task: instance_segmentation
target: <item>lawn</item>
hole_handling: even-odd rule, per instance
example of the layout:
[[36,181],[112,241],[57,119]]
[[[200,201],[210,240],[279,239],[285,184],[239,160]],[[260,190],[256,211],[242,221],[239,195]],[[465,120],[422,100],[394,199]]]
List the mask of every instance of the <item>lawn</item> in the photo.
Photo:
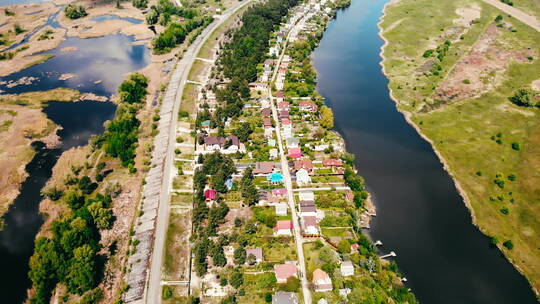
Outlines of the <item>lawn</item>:
[[[466,194],[476,223],[486,235],[495,237],[506,256],[523,271],[534,287],[540,288],[540,254],[537,237],[540,232],[540,198],[540,110],[515,106],[507,100],[520,88],[531,88],[531,83],[540,77],[540,34],[505,14],[503,21],[505,27],[500,30],[493,45],[502,51],[517,52],[530,47],[536,55],[529,62],[519,63],[513,60],[504,68],[499,70],[495,78],[488,81],[490,85],[481,94],[444,105],[433,111],[418,111],[423,102],[429,103],[434,90],[448,73],[461,56],[468,54],[471,46],[501,12],[479,1],[467,1],[481,8],[481,18],[464,35],[464,39],[452,45],[443,65],[441,77],[425,76],[411,77],[425,61],[422,56],[431,41],[436,44],[447,37],[440,37],[440,29],[446,31],[455,16],[452,12],[465,2],[461,0],[438,2],[425,1],[404,0],[386,10],[388,14],[381,26],[388,31],[383,35],[390,41],[383,54],[392,60],[385,60],[384,66],[389,75],[393,95],[399,99],[399,109],[411,114],[411,119],[430,140],[448,164],[449,170]],[[510,239],[514,246],[512,250],[505,249],[501,244]],[[418,36],[418,20],[423,20],[422,28],[427,30]],[[519,149],[512,149],[512,143],[518,143]],[[429,14],[434,18],[426,18]]]

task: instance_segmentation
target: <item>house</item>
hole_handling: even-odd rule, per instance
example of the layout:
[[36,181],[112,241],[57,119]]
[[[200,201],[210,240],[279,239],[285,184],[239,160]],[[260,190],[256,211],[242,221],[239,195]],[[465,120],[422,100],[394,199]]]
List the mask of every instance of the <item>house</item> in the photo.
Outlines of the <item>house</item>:
[[292,127],[292,121],[286,118],[281,120],[281,124],[283,128],[284,129],[288,129],[290,131]]
[[206,136],[204,139],[205,150],[208,151],[234,152],[238,151],[240,148],[240,142],[237,136],[229,136],[225,138],[212,136]]
[[288,156],[292,158],[300,158],[302,157],[302,153],[300,148],[289,148],[288,151]]
[[312,161],[308,159],[302,159],[294,161],[294,171],[297,171],[301,169],[305,169],[309,174],[313,173],[314,168],[313,165]]
[[315,201],[315,197],[313,192],[311,191],[302,191],[298,193],[299,195],[299,200],[302,201]]
[[298,170],[295,175],[296,177],[296,181],[299,186],[302,186],[307,185],[311,183],[311,178],[307,170],[302,168],[303,169]]
[[275,96],[276,100],[278,103],[283,102],[284,98],[284,93],[280,91],[276,93]]
[[263,206],[267,203],[269,198],[271,197],[271,193],[269,191],[263,190],[259,190],[258,192],[259,198],[258,205]]
[[271,59],[267,59],[264,62],[264,66],[266,67],[270,67],[271,69],[271,67],[274,63],[275,62]]
[[208,131],[210,130],[210,126],[211,122],[208,120],[201,122],[201,129],[206,130],[204,131]]
[[314,207],[316,206],[314,201],[311,200],[307,201],[301,200],[303,201],[299,201],[299,206],[302,207],[308,207],[312,206]]
[[271,118],[267,117],[266,117],[264,118],[263,119],[263,125],[265,129],[273,128],[272,127],[272,122]]
[[341,274],[343,277],[350,276],[354,275],[354,266],[352,262],[350,261],[345,261],[343,262],[342,262],[340,267],[341,273]]
[[274,236],[278,236],[283,235],[291,236],[292,234],[293,224],[291,220],[278,220],[274,229]]
[[263,108],[261,111],[261,115],[264,117],[271,117],[272,113],[272,110],[269,108]]
[[283,182],[283,176],[282,174],[278,172],[275,172],[268,175],[267,178],[272,184],[279,184]]
[[301,204],[299,208],[300,212],[300,216],[304,217],[305,216],[317,216],[317,209],[314,205],[310,206],[303,206]]
[[280,111],[279,112],[279,118],[280,120],[289,119],[290,115],[289,116],[289,111],[287,110],[282,110]]
[[286,139],[292,137],[292,128],[288,127],[284,127],[283,129],[282,127],[281,133],[283,138]]
[[269,139],[268,141],[268,145],[272,147],[275,147],[276,145],[276,140],[274,139]]
[[283,62],[291,62],[291,58],[290,55],[284,55],[282,61]]
[[299,147],[300,141],[299,139],[295,137],[291,137],[291,138],[286,139],[286,144],[287,148],[295,148]]
[[262,174],[266,175],[271,173],[277,168],[276,163],[272,162],[257,162],[253,171],[253,174]]
[[274,265],[274,270],[277,282],[278,283],[286,283],[287,279],[290,277],[297,277],[297,269],[296,265],[292,264],[278,264]]
[[269,55],[271,56],[275,56],[276,57],[280,55],[280,50],[279,45],[274,46],[270,47],[269,51]]
[[276,159],[278,156],[278,150],[275,148],[269,150],[269,155],[270,159]]
[[342,160],[338,159],[326,159],[322,161],[322,165],[326,168],[341,167],[343,166],[343,164]]
[[285,188],[277,188],[272,190],[272,195],[278,197],[284,197],[287,193],[287,189]]
[[274,129],[271,127],[265,127],[264,130],[264,134],[265,138],[268,138],[269,139],[273,137]]
[[206,189],[204,192],[205,199],[208,201],[214,201],[217,197],[217,191],[213,189]]
[[261,91],[269,89],[268,88],[268,84],[264,83],[254,82],[250,83],[248,85],[250,89],[261,90]]
[[351,252],[355,252],[358,251],[359,245],[360,244],[355,243],[351,245]]
[[280,111],[284,110],[288,111],[290,110],[290,106],[289,102],[283,101],[279,102],[278,103],[278,108]]
[[304,234],[311,235],[319,235],[320,231],[318,223],[317,225],[317,220],[315,216],[303,216],[300,221]]
[[254,248],[252,249],[246,249],[246,257],[249,257],[249,255],[253,255],[255,258],[255,262],[258,263],[262,262],[263,260],[263,253],[262,248]]
[[266,108],[270,109],[270,105],[269,100],[268,98],[261,98],[259,101],[262,109]]
[[313,273],[313,280],[314,290],[317,292],[323,292],[332,291],[332,282],[328,274],[324,271],[318,268]]
[[314,104],[314,103],[307,101],[301,101],[299,104],[299,109],[302,111],[312,112],[316,112],[318,109],[317,105]]
[[325,298],[321,298],[317,303],[318,304],[329,304],[327,300]]
[[288,212],[288,208],[287,204],[283,203],[277,203],[279,204],[275,204],[276,215],[279,216],[287,216]]
[[279,291],[272,297],[272,304],[298,304],[299,302],[297,297],[295,293],[291,292]]

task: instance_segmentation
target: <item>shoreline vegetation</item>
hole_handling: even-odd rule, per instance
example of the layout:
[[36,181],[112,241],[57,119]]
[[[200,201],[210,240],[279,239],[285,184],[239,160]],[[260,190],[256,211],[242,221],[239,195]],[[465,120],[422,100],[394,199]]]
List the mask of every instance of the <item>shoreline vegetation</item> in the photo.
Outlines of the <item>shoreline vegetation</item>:
[[[511,92],[508,88],[531,87],[531,82],[540,76],[529,68],[518,67],[515,61],[508,67],[500,67],[508,76],[489,74],[482,83],[494,83],[491,87],[483,87],[462,100],[436,104],[434,110],[421,110],[413,100],[421,98],[421,93],[405,94],[401,92],[406,87],[415,91],[423,84],[419,81],[405,82],[401,76],[404,58],[412,59],[412,66],[423,68],[416,60],[428,59],[433,51],[418,50],[416,56],[409,53],[401,58],[389,57],[390,50],[395,53],[396,40],[388,38],[388,34],[403,25],[407,17],[399,14],[396,5],[406,4],[405,11],[418,9],[415,13],[425,13],[429,8],[423,10],[411,4],[410,0],[392,0],[384,6],[383,13],[378,24],[380,37],[384,42],[380,52],[381,60],[380,64],[384,74],[389,80],[389,95],[396,104],[396,108],[423,139],[429,143],[445,169],[451,177],[470,214],[472,222],[484,234],[491,237],[493,245],[497,246],[519,272],[527,278],[533,291],[539,296],[538,260],[540,255],[533,249],[525,249],[530,245],[534,246],[534,239],[538,232],[538,222],[529,218],[538,213],[537,209],[525,209],[518,211],[519,215],[516,223],[509,227],[504,217],[509,213],[509,206],[497,207],[492,206],[498,202],[508,201],[511,207],[520,198],[526,200],[519,203],[534,204],[534,198],[525,195],[532,190],[526,185],[504,194],[486,195],[487,189],[500,193],[505,186],[504,175],[508,174],[507,185],[516,179],[515,173],[495,171],[501,169],[501,159],[487,153],[501,153],[488,151],[478,153],[487,160],[472,165],[474,169],[469,169],[463,160],[468,158],[467,153],[475,154],[466,147],[460,152],[461,148],[451,149],[444,145],[444,141],[463,144],[465,139],[459,133],[473,133],[466,136],[485,136],[500,146],[504,143],[502,137],[507,135],[512,136],[516,131],[504,134],[495,130],[491,136],[481,129],[486,126],[465,123],[452,133],[446,134],[435,129],[440,128],[449,128],[448,119],[453,116],[443,114],[457,111],[462,114],[471,110],[471,107],[466,108],[466,102],[476,105],[490,98],[497,100],[491,104],[500,112],[515,115],[521,119],[525,116],[531,118],[538,114],[533,110],[511,105],[509,99]],[[465,26],[460,36],[452,42],[446,44],[451,47],[462,42],[468,47],[456,46],[457,50],[454,58],[449,59],[452,63],[445,65],[443,56],[443,67],[434,72],[432,62],[423,66],[424,75],[431,73],[436,76],[442,73],[441,80],[431,84],[436,93],[439,87],[446,85],[450,79],[458,77],[460,60],[475,51],[485,36],[492,33],[494,25],[508,31],[499,35],[501,41],[513,39],[516,48],[531,44],[517,42],[516,38],[509,38],[507,33],[529,32],[538,43],[538,34],[518,21],[479,1],[468,3],[458,1],[452,6],[456,11],[455,15],[449,14],[445,17],[439,16],[440,24],[431,26],[435,28],[441,27],[441,34],[437,37],[431,30],[430,37],[426,39],[430,44],[425,48],[434,47],[437,40],[444,42],[445,37],[451,37],[444,29],[452,23]],[[521,136],[521,142],[513,141],[510,149],[506,149],[503,155],[505,162],[507,154],[515,154],[522,150],[531,150],[527,147],[535,141],[531,136],[531,131],[517,131]],[[489,122],[497,119],[498,113],[489,112],[485,117],[489,131],[502,128]],[[526,161],[527,156],[508,156],[518,170],[523,167],[521,157]],[[537,49],[526,56],[525,65],[537,62],[536,58],[540,55]],[[493,184],[489,179],[471,183],[471,179],[486,176],[486,171],[493,171]],[[481,145],[485,145],[485,140],[481,143],[470,144],[475,151],[482,151]],[[530,178],[538,177],[537,167],[529,168],[532,172]],[[520,68],[527,77],[517,77],[516,72]],[[520,124],[517,128],[531,129],[531,124]],[[472,84],[470,79],[462,79],[461,82],[466,85]],[[483,29],[474,29],[475,24],[485,24]],[[526,192],[524,196],[517,198],[516,191]],[[432,129],[427,127],[427,119],[434,125]],[[524,243],[518,242],[516,238],[525,237]],[[501,124],[508,124],[508,119],[501,119]],[[439,14],[441,11],[433,10],[431,14]],[[488,169],[490,160],[494,168]],[[471,90],[463,89],[464,95]],[[518,39],[525,40],[521,33]],[[459,92],[461,87],[452,87]],[[476,109],[479,113],[485,106]],[[489,220],[488,215],[497,218]],[[431,115],[440,117],[427,118]],[[410,34],[404,31],[401,35]],[[525,223],[519,223],[526,218]],[[437,118],[441,122],[436,124]],[[519,228],[523,224],[528,226]],[[406,41],[415,42],[415,39]],[[517,250],[522,251],[516,255]],[[515,82],[510,78],[515,77]],[[444,96],[441,92],[438,96]],[[450,138],[443,136],[448,134]],[[518,176],[522,175],[522,169]]]

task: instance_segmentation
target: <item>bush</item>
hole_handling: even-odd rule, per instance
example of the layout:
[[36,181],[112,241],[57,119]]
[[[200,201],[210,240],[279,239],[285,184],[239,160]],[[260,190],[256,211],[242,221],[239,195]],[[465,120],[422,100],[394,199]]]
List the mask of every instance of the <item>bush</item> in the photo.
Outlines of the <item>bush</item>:
[[528,90],[524,89],[519,89],[514,95],[508,98],[511,102],[519,106],[530,107],[538,107],[538,102],[536,102],[534,97],[532,93]]
[[504,242],[503,245],[503,246],[509,250],[512,250],[514,246],[511,240],[508,240]]
[[76,19],[87,16],[86,10],[85,9],[82,5],[70,4],[64,8],[64,12],[66,16],[70,19]]
[[132,2],[133,6],[140,9],[147,8],[148,2],[148,0],[132,0]]
[[171,286],[164,286],[162,292],[162,299],[166,300],[172,298],[173,294],[173,290]]

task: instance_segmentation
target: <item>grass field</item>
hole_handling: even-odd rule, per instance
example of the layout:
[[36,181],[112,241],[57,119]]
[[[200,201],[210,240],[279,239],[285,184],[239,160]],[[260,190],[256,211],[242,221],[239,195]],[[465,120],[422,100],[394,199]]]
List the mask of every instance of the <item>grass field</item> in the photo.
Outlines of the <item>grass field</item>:
[[[487,235],[497,238],[499,246],[508,258],[521,269],[536,289],[540,289],[540,249],[538,245],[540,203],[540,109],[519,107],[509,102],[508,98],[519,88],[531,88],[531,83],[540,77],[540,34],[516,20],[505,15],[493,38],[493,42],[487,45],[484,67],[502,51],[512,55],[525,50],[535,54],[526,62],[508,59],[508,63],[485,75],[476,75],[481,81],[477,83],[475,94],[458,100],[440,103],[435,96],[437,89],[457,75],[457,66],[463,57],[479,51],[477,42],[490,26],[494,27],[494,18],[502,12],[479,1],[449,1],[404,0],[387,7],[386,16],[381,24],[383,35],[388,42],[384,52],[384,68],[390,80],[389,86],[400,110],[407,113],[419,129],[431,140],[446,162],[451,173],[466,193],[476,223]],[[453,41],[443,61],[438,76],[421,69],[431,59],[422,57],[425,51],[442,44],[447,40]],[[469,27],[456,25],[461,17],[456,11],[468,7],[478,8],[480,15]],[[511,250],[501,244],[510,239],[514,246]],[[462,72],[467,73],[473,68],[469,63]],[[427,30],[418,36],[418,25]],[[518,143],[520,150],[512,149],[512,143]],[[515,4],[535,1],[515,0]]]

